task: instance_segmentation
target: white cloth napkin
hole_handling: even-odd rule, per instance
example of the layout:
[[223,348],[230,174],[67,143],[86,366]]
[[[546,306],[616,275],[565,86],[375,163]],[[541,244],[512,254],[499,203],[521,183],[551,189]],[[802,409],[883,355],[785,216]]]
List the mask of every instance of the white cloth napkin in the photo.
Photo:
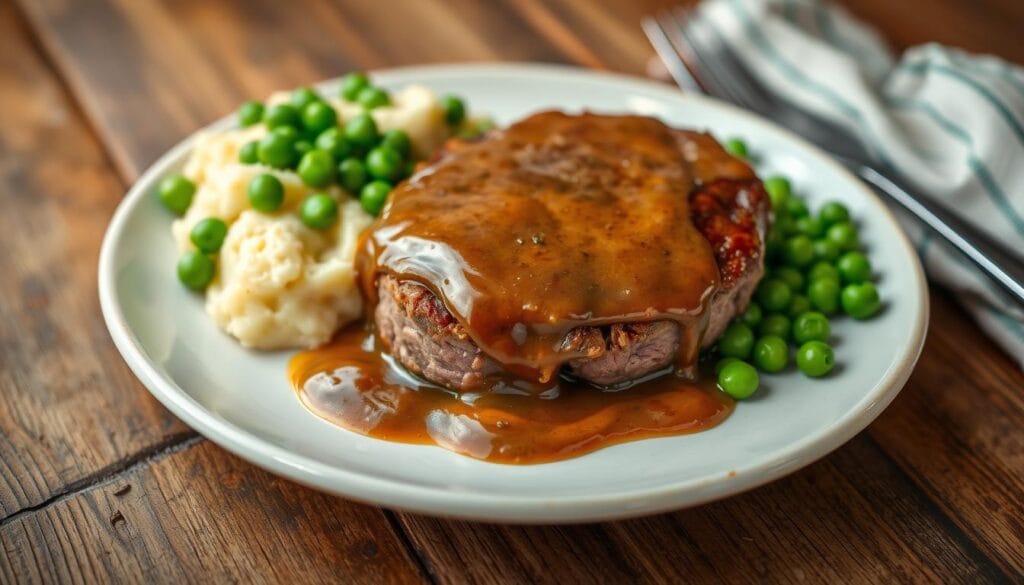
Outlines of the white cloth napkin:
[[[969,54],[953,48],[932,44],[910,48],[897,60],[876,32],[838,6],[815,0],[706,0],[699,7],[706,19],[771,90],[802,107],[841,123],[859,135],[879,159],[895,166],[925,192],[937,198],[1013,250],[1024,251],[1024,69],[994,57]],[[1024,366],[1024,316],[996,292],[995,286],[956,252],[907,215],[900,220],[916,245],[929,278],[953,291],[983,329]]]

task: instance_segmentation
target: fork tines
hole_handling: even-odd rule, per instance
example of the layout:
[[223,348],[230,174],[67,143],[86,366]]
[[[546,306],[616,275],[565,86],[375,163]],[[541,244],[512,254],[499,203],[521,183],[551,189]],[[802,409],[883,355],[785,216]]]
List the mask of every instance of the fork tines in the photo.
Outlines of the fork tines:
[[[765,104],[775,99],[757,80],[728,45],[715,27],[697,10],[681,7],[644,20],[643,27],[656,51],[678,83],[692,88],[695,83],[702,87],[710,94],[750,109],[763,110]],[[679,69],[686,72],[687,83],[683,83],[677,76]]]

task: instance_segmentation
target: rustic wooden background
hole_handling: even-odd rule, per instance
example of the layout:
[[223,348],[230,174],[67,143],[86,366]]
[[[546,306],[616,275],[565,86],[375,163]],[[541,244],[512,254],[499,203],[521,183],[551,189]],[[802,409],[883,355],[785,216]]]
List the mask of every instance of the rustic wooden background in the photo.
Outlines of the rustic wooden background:
[[[783,480],[726,501],[647,519],[572,527],[512,527],[449,521],[378,509],[329,497],[262,472],[201,438],[162,408],[133,377],[111,343],[99,313],[95,265],[104,228],[126,187],[167,147],[251,97],[361,69],[439,61],[526,60],[570,63],[643,75],[650,51],[638,27],[639,17],[669,2],[560,0],[360,0],[295,2],[182,0],[0,0],[0,548],[0,582],[225,581],[496,583],[503,582],[790,581],[1016,581],[1024,570],[1024,375],[940,289],[932,292],[932,327],[921,361],[905,390],[869,429],[827,458]],[[880,27],[897,47],[934,39],[1024,62],[1024,3],[1019,0],[847,0],[851,10]]]

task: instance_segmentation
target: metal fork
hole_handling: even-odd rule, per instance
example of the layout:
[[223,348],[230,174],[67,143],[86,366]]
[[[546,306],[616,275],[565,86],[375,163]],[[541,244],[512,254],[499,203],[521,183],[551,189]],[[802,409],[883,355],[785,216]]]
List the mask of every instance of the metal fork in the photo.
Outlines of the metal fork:
[[699,12],[681,8],[642,20],[643,29],[658,55],[679,86],[685,90],[709,94],[758,113],[795,132],[830,153],[841,163],[880,193],[887,196],[941,236],[986,274],[1020,305],[1024,307],[1024,264],[1003,246],[932,199],[908,186],[895,169],[879,164],[857,136],[846,128],[797,107],[769,92],[720,37],[707,26],[700,27]]

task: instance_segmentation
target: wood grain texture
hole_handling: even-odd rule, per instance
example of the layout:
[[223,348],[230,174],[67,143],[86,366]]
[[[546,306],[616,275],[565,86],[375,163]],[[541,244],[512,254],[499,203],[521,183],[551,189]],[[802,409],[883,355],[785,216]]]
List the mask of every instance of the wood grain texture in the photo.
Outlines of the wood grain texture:
[[343,74],[354,68],[375,68],[415,63],[475,60],[556,60],[561,55],[547,41],[530,36],[526,22],[492,4],[466,0],[451,1],[391,0],[385,4],[353,0],[331,3],[313,0],[298,8],[287,3],[195,0],[134,2],[127,0],[37,0],[21,4],[58,68],[64,74],[105,143],[124,178],[132,179],[169,147],[198,128],[232,111],[242,100],[268,95],[273,90],[307,84]]
[[932,294],[932,323],[925,349],[906,388],[867,431],[879,446],[960,530],[996,562],[1009,575],[1024,575],[1024,406],[1024,373],[970,321],[969,317],[945,295]]
[[1021,24],[1024,20],[1024,4],[1018,0],[934,0],[926,2],[894,2],[890,0],[839,0],[853,14],[875,25],[896,49],[929,42],[941,43],[975,52],[994,54],[1018,63],[1024,63],[1024,43],[1021,39]]
[[409,556],[381,510],[321,494],[256,469],[204,440],[191,440],[179,448],[129,470],[117,478],[64,498],[41,511],[26,514],[0,526],[0,582],[163,583],[210,582],[373,583],[419,583],[423,577],[415,560]]
[[[795,581],[872,583],[922,581],[997,581],[1004,575],[924,498],[895,465],[888,461],[869,437],[862,435],[832,456],[793,476],[738,497],[691,510],[649,518],[596,525],[568,527],[529,527],[497,526],[455,522],[406,515],[401,518],[417,547],[430,559],[439,582],[501,583],[506,582],[569,582],[575,578],[592,583],[655,582],[790,582]],[[485,551],[486,563],[459,555],[465,550]],[[438,572],[437,565],[449,568]]]
[[[32,444],[34,420],[57,433],[19,462],[26,495],[8,496],[13,510],[31,506],[0,525],[0,582],[20,580],[325,580],[463,583],[578,582],[1019,582],[1024,571],[1024,375],[943,292],[934,292],[930,336],[916,371],[901,395],[867,431],[821,462],[774,484],[702,508],[633,521],[569,527],[512,527],[449,521],[381,511],[321,495],[259,471],[202,440],[165,453],[147,434],[154,428],[178,442],[183,428],[148,399],[117,359],[90,299],[71,292],[93,292],[95,244],[118,193],[167,147],[251,97],[341,74],[350,69],[465,60],[530,60],[567,62],[642,75],[651,53],[636,24],[641,15],[672,5],[673,1],[503,0],[494,2],[425,0],[311,0],[300,5],[259,0],[19,0],[37,39],[84,113],[85,120],[60,97],[60,86],[34,57],[21,66],[24,37],[0,37],[1,88],[18,86],[17,100],[0,91],[7,113],[23,110],[26,95],[36,100],[23,125],[0,119],[0,185],[22,222],[0,214],[0,243],[19,253],[1,261],[8,274],[32,274],[41,284],[0,281],[0,292],[17,302],[0,305],[0,323],[15,323],[34,340],[27,350],[0,328],[0,345],[18,353],[0,356],[0,405],[6,408],[11,380],[29,381],[50,403],[19,390],[18,407],[0,411],[0,477],[7,478],[7,454]],[[934,39],[1024,62],[1019,0],[843,0],[852,11],[878,25],[897,47]],[[137,423],[127,441],[118,429],[102,448],[82,442],[99,440],[78,425],[106,407]],[[33,358],[55,350],[65,364],[92,368],[65,388]],[[51,104],[25,88],[34,84],[57,96],[69,121],[50,129]],[[55,402],[81,417],[47,418],[37,411]],[[35,237],[56,219],[73,240]],[[91,124],[121,176],[116,179],[84,124]],[[25,264],[24,255],[42,245],[47,263]],[[70,252],[77,265],[43,271]],[[43,196],[12,199],[8,185]],[[118,392],[110,396],[95,389],[104,385]],[[130,482],[131,492],[113,495]],[[48,162],[38,156],[46,143]]]
[[0,118],[0,241],[0,323],[0,520],[25,507],[38,505],[81,481],[115,472],[141,454],[156,450],[193,434],[147,394],[130,373],[111,342],[98,308],[96,266],[101,236],[125,185],[111,174],[101,147],[83,124],[79,114],[34,51],[10,6],[0,3],[0,107],[5,113]]

